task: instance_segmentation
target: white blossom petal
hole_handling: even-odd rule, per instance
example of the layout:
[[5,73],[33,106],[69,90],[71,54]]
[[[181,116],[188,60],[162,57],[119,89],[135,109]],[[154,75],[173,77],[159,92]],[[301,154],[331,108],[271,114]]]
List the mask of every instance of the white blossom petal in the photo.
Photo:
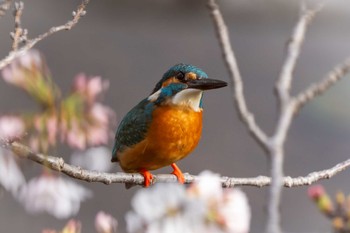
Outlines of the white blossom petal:
[[224,199],[225,199],[221,206],[220,211],[225,220],[225,225],[231,233],[248,233],[250,228],[250,224],[251,214],[250,209],[246,195],[239,189],[235,188],[235,189],[230,190],[225,194]]
[[82,167],[86,169],[104,172],[110,171],[113,165],[110,161],[111,153],[111,151],[106,147],[101,147],[94,147],[89,149],[85,151],[77,151],[72,154],[71,159],[71,163],[74,165]]
[[128,232],[168,233],[183,232],[189,233],[193,232],[197,224],[202,224],[206,214],[206,208],[203,202],[198,199],[195,199],[189,196],[186,191],[185,186],[178,184],[157,184],[148,189],[140,190],[134,197],[132,201],[133,210],[126,215],[127,226]]
[[154,219],[160,218],[168,212],[168,211],[175,210],[178,208],[186,197],[185,189],[178,184],[156,184],[152,188],[144,190],[142,192],[138,192],[134,197],[132,201],[132,205],[136,213],[142,217],[147,221],[145,222],[150,222]]
[[129,233],[176,233],[180,232],[189,233],[248,233],[250,222],[250,210],[247,199],[244,193],[238,189],[224,189],[221,187],[220,176],[211,172],[207,171],[200,174],[198,182],[196,182],[187,189],[184,185],[174,184],[158,184],[148,189],[143,189],[137,192],[132,201],[133,210],[126,214],[127,229]]
[[205,200],[206,201],[218,201],[222,198],[223,192],[223,191],[220,180],[220,176],[210,171],[204,171],[199,174],[199,178],[197,182],[193,185],[195,194],[201,199]]
[[145,232],[141,230],[147,226],[146,221],[139,215],[134,212],[130,211],[126,213],[125,220],[127,224],[127,232],[132,233],[141,232]]
[[25,184],[25,178],[17,164],[13,156],[10,152],[6,152],[4,149],[0,148],[0,185],[2,186],[8,191],[12,193],[12,195],[17,195],[18,192],[21,186]]
[[18,200],[24,205],[26,210],[30,213],[39,213],[46,212],[60,219],[69,217],[73,215],[77,214],[80,208],[80,203],[86,199],[92,196],[92,192],[85,188],[73,182],[63,178],[50,175],[42,175],[42,176],[34,178],[28,182],[28,184],[22,188],[20,195],[18,196]]

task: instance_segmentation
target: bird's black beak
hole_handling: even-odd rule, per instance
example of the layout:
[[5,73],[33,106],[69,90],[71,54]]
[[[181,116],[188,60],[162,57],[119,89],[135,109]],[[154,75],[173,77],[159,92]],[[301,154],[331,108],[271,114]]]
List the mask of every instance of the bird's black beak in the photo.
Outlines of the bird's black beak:
[[204,78],[200,79],[195,79],[187,81],[186,84],[188,85],[188,89],[189,88],[204,90],[208,90],[212,89],[221,88],[227,86],[227,83],[223,81],[219,80]]

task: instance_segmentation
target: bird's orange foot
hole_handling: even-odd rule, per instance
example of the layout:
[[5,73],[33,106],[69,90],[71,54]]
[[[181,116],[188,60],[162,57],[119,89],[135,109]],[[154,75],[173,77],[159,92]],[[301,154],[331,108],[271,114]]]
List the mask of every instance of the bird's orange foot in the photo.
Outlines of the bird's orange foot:
[[144,169],[143,168],[140,172],[141,176],[142,174],[144,178],[144,187],[149,187],[152,182],[153,178],[153,176],[148,170]]
[[179,182],[179,183],[184,184],[185,180],[184,176],[182,172],[179,168],[175,163],[171,164],[171,166],[173,169],[172,175],[173,173],[177,178]]

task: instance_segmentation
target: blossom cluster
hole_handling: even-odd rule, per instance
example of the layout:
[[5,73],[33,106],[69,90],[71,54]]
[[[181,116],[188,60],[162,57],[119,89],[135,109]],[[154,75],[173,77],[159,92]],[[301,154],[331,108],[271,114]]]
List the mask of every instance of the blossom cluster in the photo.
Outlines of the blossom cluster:
[[[185,185],[174,183],[160,183],[146,189],[140,189],[135,195],[132,200],[132,210],[126,214],[127,230],[128,233],[176,233],[180,232],[185,233],[248,233],[250,228],[250,223],[251,213],[247,198],[241,190],[236,188],[232,189],[222,189],[219,175],[204,170],[199,176],[200,179],[187,188]],[[97,233],[117,233],[118,221],[110,215],[102,211],[95,216],[95,229]],[[49,230],[45,230],[41,233],[81,233],[82,226],[80,221],[70,220],[62,231]]]
[[72,92],[68,97],[62,101],[60,115],[61,123],[59,129],[61,133],[61,140],[71,146],[82,150],[89,146],[106,145],[113,134],[111,130],[111,122],[114,121],[114,112],[108,107],[99,102],[98,101],[98,96],[109,87],[108,81],[100,79],[102,77],[95,77],[87,78],[84,74],[80,74],[75,77]]
[[249,205],[245,194],[239,189],[222,189],[219,175],[206,171],[199,176],[199,180],[186,189],[185,185],[175,184],[157,184],[150,188],[141,190],[135,195],[132,201],[133,210],[127,213],[126,217],[128,233],[173,233],[177,232],[196,233],[245,233],[249,232],[250,220],[251,215]]
[[[89,169],[101,171],[106,171],[111,168],[109,160],[110,152],[105,146],[113,136],[111,124],[115,121],[115,113],[107,106],[101,102],[101,96],[109,87],[109,82],[97,76],[89,77],[81,73],[74,78],[71,90],[66,96],[62,96],[61,91],[54,81],[47,65],[41,53],[36,50],[30,50],[19,57],[1,71],[2,77],[5,82],[23,91],[40,106],[35,112],[21,112],[14,114],[0,114],[0,140],[16,140],[27,141],[34,151],[45,153],[56,147],[59,142],[64,143],[74,150],[71,157],[71,163]],[[92,196],[91,191],[71,181],[44,170],[42,174],[27,181],[22,173],[18,162],[11,152],[0,148],[0,186],[11,193],[17,201],[21,203],[29,213],[47,212],[57,218],[67,218],[77,213],[80,207],[81,202]]]
[[309,197],[314,201],[320,211],[327,217],[331,220],[334,232],[339,233],[346,233],[350,232],[350,194],[347,198],[344,193],[339,191],[336,195],[335,200],[335,204],[331,199],[327,193],[322,185],[315,185],[309,188],[308,193]]
[[[115,115],[112,109],[100,102],[99,98],[109,87],[109,83],[98,76],[92,77],[88,77],[84,74],[78,74],[74,79],[71,92],[64,98],[62,97],[58,86],[54,83],[51,75],[43,57],[37,50],[31,50],[21,56],[2,70],[2,74],[3,78],[7,83],[23,90],[41,106],[40,111],[33,113],[25,113],[14,115],[7,115],[0,117],[0,137],[4,139],[11,139],[13,137],[22,137],[24,132],[29,132],[29,141],[32,149],[41,152],[47,152],[50,147],[55,147],[58,139],[62,142],[73,148],[83,150],[91,146],[106,145],[113,134],[111,125],[115,120]],[[9,129],[13,132],[10,136],[8,132]],[[12,127],[16,128],[16,130],[10,128]]]
[[35,50],[30,50],[20,56],[14,61],[2,70],[2,76],[5,82],[19,88],[23,90],[37,102],[44,107],[52,107],[59,96],[59,92],[58,88],[53,81],[50,72],[39,51]]
[[45,171],[40,175],[31,179],[27,182],[12,153],[0,148],[0,185],[10,192],[16,200],[24,206],[27,212],[35,214],[44,212],[50,214],[59,219],[67,218],[78,213],[81,203],[92,196],[92,192],[84,187],[72,181]]

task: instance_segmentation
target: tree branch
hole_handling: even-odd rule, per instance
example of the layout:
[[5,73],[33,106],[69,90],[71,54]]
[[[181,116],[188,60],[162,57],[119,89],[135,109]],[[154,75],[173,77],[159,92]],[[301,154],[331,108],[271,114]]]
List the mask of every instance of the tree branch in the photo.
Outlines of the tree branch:
[[[119,183],[138,185],[144,185],[144,177],[137,173],[124,173],[120,172],[114,173],[105,173],[83,169],[80,167],[68,164],[61,158],[53,156],[35,153],[28,147],[20,143],[10,141],[0,140],[0,146],[11,151],[21,158],[30,160],[49,168],[54,171],[61,172],[72,178],[88,182],[97,182],[106,184]],[[350,167],[350,159],[340,163],[331,168],[311,173],[303,177],[302,176],[294,178],[288,176],[283,178],[283,183],[285,187],[293,187],[309,185],[323,179],[328,179]],[[262,187],[270,185],[271,181],[270,177],[262,176],[250,178],[236,178],[222,177],[221,180],[223,188],[231,188],[235,186],[251,186]],[[154,175],[154,183],[168,183],[177,182],[176,176],[171,174],[160,174],[158,175]],[[190,184],[199,178],[197,176],[185,173],[185,183]]]
[[[240,118],[245,123],[253,137],[262,146],[269,156],[272,180],[268,180],[271,184],[268,205],[268,215],[266,228],[266,232],[271,233],[276,233],[281,232],[279,208],[282,188],[287,179],[283,177],[284,149],[284,145],[293,119],[302,101],[290,96],[291,84],[296,63],[304,40],[307,27],[316,14],[323,7],[321,5],[313,9],[307,9],[303,4],[300,16],[289,41],[287,53],[278,79],[275,88],[277,99],[279,103],[279,114],[274,134],[270,137],[266,136],[254,120],[253,116],[247,108],[243,92],[243,86],[242,81],[234,53],[231,47],[227,29],[218,6],[215,0],[208,0],[208,4],[215,27],[223,55],[224,60],[228,69],[232,80],[233,98],[236,104]],[[346,70],[342,69],[343,72],[336,72],[340,77]],[[310,90],[315,94],[318,90]],[[325,86],[330,84],[326,82]]]
[[279,102],[280,102],[280,110],[284,107],[281,105],[286,105],[290,98],[290,94],[291,82],[293,77],[293,73],[295,68],[296,62],[300,54],[300,50],[305,38],[307,27],[311,22],[317,12],[321,10],[322,5],[317,8],[310,10],[311,9],[306,9],[304,5],[302,5],[301,10],[301,14],[299,20],[296,25],[289,41],[288,42],[287,54],[278,80],[276,84],[276,90]]
[[13,40],[12,48],[13,52],[17,50],[20,43],[26,41],[27,31],[21,28],[21,17],[23,12],[24,6],[23,2],[15,2],[15,9],[14,13],[15,21],[15,27],[14,32],[11,33],[11,36]]
[[257,142],[261,145],[264,150],[267,150],[267,136],[257,124],[255,121],[254,116],[248,109],[244,95],[242,78],[241,77],[237,62],[235,57],[234,52],[231,46],[229,35],[225,22],[218,6],[215,0],[209,0],[208,5],[215,27],[217,35],[226,66],[229,72],[231,80],[232,97],[236,105],[240,119],[247,127],[250,133]]
[[0,61],[0,70],[10,63],[15,59],[37,44],[39,42],[49,36],[57,32],[64,30],[69,30],[75,26],[77,24],[81,17],[85,15],[86,13],[85,9],[88,4],[90,0],[82,0],[81,4],[78,6],[76,11],[73,11],[73,16],[72,20],[68,21],[66,24],[50,28],[47,32],[44,33],[39,35],[35,38],[33,39],[27,40],[26,44],[22,46],[22,47],[15,51],[11,51],[5,58]]
[[311,10],[302,5],[301,14],[291,36],[288,46],[288,51],[285,58],[280,75],[276,83],[276,87],[275,87],[278,103],[279,101],[279,116],[274,135],[269,140],[269,147],[271,163],[271,175],[272,179],[267,210],[269,216],[267,221],[266,232],[273,233],[281,232],[279,208],[283,183],[284,144],[296,109],[296,105],[294,99],[290,97],[290,90],[293,77],[293,72],[295,68],[296,62],[300,54],[300,50],[304,40],[307,27],[315,15],[321,8],[321,7]]
[[295,99],[297,106],[296,106],[298,111],[301,107],[302,107],[308,102],[318,96],[322,94],[344,77],[350,72],[350,57],[348,57],[344,62],[337,65],[327,74],[325,78],[318,83],[313,84],[303,91],[297,95],[296,95]]
[[10,7],[12,2],[12,0],[4,0],[0,2],[0,18],[5,15],[5,14]]

